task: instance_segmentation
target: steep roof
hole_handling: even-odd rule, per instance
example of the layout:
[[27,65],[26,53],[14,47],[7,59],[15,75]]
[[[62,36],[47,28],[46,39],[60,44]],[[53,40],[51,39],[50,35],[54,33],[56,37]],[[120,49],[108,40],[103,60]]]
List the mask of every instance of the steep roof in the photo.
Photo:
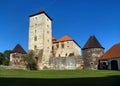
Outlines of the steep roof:
[[26,51],[22,48],[20,44],[17,44],[13,50],[12,52],[15,53],[15,52],[19,53],[26,54]]
[[113,58],[120,58],[120,43],[118,44],[116,44],[111,47],[101,58],[101,60],[103,60]]
[[82,50],[92,48],[103,48],[104,49],[98,41],[94,35],[92,37],[91,35],[87,42],[82,49]]
[[69,41],[73,41],[73,39],[72,38],[68,36],[65,36],[56,41],[59,42]]
[[51,16],[48,16],[46,12],[42,10],[41,9],[38,13],[28,16],[30,17],[35,16],[41,14],[45,14],[52,22],[52,18],[49,17]]

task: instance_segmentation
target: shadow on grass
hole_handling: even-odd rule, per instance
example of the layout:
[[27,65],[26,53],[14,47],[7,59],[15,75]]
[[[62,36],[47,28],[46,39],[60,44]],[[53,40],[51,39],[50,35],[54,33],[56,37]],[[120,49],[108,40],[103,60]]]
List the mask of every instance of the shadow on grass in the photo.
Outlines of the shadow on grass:
[[88,78],[70,78],[64,79],[66,78],[56,79],[51,78],[49,79],[33,78],[2,78],[1,76],[0,81],[0,86],[81,86],[79,85],[84,86],[84,85],[99,86],[109,86],[107,85],[112,86],[120,86],[120,76],[107,76],[109,77],[104,77]]

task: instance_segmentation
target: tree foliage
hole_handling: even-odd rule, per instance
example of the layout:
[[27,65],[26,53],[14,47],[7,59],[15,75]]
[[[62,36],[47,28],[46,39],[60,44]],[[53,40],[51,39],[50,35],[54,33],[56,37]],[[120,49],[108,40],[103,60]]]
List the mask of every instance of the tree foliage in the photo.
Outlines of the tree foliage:
[[10,52],[11,54],[12,50],[5,50],[4,53],[1,53],[0,51],[0,65],[9,65],[10,57]]
[[37,70],[37,66],[36,62],[34,58],[34,53],[35,52],[31,51],[27,54],[22,56],[23,61],[26,63],[26,68],[30,70]]

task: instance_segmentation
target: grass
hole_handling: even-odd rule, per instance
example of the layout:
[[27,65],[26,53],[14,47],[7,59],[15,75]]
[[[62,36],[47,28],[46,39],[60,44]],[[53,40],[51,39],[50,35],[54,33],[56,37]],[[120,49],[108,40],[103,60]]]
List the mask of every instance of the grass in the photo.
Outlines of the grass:
[[102,86],[100,85],[105,86],[120,86],[120,71],[103,70],[45,70],[35,71],[19,70],[8,69],[0,68],[0,86],[24,86],[22,85],[29,86],[34,86],[38,85],[43,86],[68,86],[66,85],[71,86],[81,85],[85,85]]

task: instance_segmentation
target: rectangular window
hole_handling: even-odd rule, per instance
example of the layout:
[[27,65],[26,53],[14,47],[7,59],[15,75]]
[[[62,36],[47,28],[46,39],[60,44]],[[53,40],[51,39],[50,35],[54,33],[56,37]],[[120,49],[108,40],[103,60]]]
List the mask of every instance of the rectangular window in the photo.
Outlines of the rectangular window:
[[35,44],[34,47],[35,51],[37,48],[37,46]]
[[34,41],[37,41],[37,36],[35,36],[34,39]]
[[64,48],[64,44],[62,44],[61,47]]
[[59,48],[59,44],[57,44],[56,47]]
[[52,51],[54,48],[54,46],[52,46]]

